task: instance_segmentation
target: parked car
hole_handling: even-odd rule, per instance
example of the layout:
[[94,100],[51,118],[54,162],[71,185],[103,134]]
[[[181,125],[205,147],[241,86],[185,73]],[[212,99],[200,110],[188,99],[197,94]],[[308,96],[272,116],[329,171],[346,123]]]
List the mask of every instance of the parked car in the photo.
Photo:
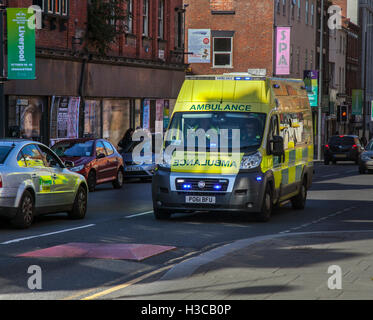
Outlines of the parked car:
[[362,146],[358,137],[353,135],[337,135],[333,136],[329,139],[329,143],[324,146],[324,164],[327,165],[332,161],[334,164],[338,161],[354,161],[357,165],[359,162],[359,155],[363,152],[364,148]]
[[362,174],[366,173],[366,171],[368,171],[373,170],[373,140],[371,140],[367,145],[364,152],[360,155],[359,162],[359,172]]
[[16,140],[0,140],[0,216],[9,219],[12,225],[18,228],[26,228],[30,227],[36,215],[63,212],[68,212],[69,217],[73,219],[81,219],[85,217],[87,208],[87,200],[88,186],[83,176],[68,169],[66,165],[73,166],[73,163],[69,162],[64,163],[50,148],[38,142],[23,140]]
[[74,166],[70,170],[81,174],[86,178],[88,186],[90,192],[93,192],[98,184],[112,182],[114,188],[118,189],[122,188],[124,180],[124,169],[122,157],[111,143],[103,139],[94,139],[86,138],[84,139],[70,139],[57,142],[52,148],[63,161],[70,161],[74,162]]
[[151,154],[147,157],[143,154],[141,154],[142,159],[135,157],[133,153],[134,149],[142,143],[142,141],[132,141],[125,150],[121,153],[124,161],[124,165],[125,178],[139,178],[142,180],[150,180],[152,177],[156,168],[155,155],[155,140],[156,134],[153,133],[151,145],[146,145],[151,143],[149,142],[144,143],[144,150],[151,150]]

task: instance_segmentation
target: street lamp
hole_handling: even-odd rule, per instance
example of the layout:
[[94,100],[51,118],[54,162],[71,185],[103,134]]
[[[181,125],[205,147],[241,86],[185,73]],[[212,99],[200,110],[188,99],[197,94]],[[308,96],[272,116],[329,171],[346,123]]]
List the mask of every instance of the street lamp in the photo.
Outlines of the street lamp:
[[367,98],[367,29],[372,26],[373,26],[373,24],[367,24],[364,31],[364,98],[362,114],[363,114],[363,137],[366,138],[366,118]]

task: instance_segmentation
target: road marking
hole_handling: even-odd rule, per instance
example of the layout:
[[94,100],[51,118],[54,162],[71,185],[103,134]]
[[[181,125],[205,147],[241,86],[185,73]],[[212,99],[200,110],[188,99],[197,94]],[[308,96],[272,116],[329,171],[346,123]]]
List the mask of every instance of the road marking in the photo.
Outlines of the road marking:
[[80,300],[92,300],[107,295],[125,288],[137,283],[145,279],[174,267],[177,264],[173,264],[154,271],[127,282],[123,284],[118,285],[108,289],[89,296],[82,299]]
[[91,224],[83,226],[67,229],[61,230],[59,231],[42,234],[38,235],[21,238],[11,240],[0,243],[2,245],[10,244],[32,239],[37,238],[44,237],[57,234],[68,232],[85,228],[89,228],[90,227],[95,226],[95,224]]
[[141,213],[131,215],[124,217],[127,219],[133,218],[136,217],[146,215],[154,212],[152,211],[154,210],[150,211],[149,211]]

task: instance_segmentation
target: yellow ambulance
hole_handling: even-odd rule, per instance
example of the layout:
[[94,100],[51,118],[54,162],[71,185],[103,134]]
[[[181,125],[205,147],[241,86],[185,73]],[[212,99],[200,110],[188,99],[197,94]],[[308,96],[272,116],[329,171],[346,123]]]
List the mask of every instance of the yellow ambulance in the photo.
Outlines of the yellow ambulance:
[[[227,75],[221,76],[201,76],[187,77],[181,89],[165,136],[163,161],[159,165],[153,177],[152,190],[154,213],[156,219],[168,219],[172,213],[202,211],[239,212],[254,215],[258,221],[269,221],[274,207],[290,200],[294,209],[303,209],[306,203],[307,191],[312,183],[314,151],[312,116],[308,95],[303,81],[299,80],[277,78]],[[197,132],[206,132],[205,136],[192,135]]]

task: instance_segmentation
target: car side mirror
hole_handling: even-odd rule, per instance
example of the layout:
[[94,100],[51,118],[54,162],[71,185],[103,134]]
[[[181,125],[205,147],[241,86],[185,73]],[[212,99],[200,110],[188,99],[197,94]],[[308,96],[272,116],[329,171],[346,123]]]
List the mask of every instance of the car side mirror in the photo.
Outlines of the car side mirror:
[[106,157],[105,154],[101,153],[97,155],[97,159],[101,159]]
[[270,141],[272,145],[271,152],[272,155],[277,156],[281,156],[283,155],[285,151],[284,146],[284,139],[280,136],[275,136],[274,135],[273,140]]
[[64,162],[64,165],[68,168],[73,168],[75,165],[73,161],[68,161],[68,160]]

